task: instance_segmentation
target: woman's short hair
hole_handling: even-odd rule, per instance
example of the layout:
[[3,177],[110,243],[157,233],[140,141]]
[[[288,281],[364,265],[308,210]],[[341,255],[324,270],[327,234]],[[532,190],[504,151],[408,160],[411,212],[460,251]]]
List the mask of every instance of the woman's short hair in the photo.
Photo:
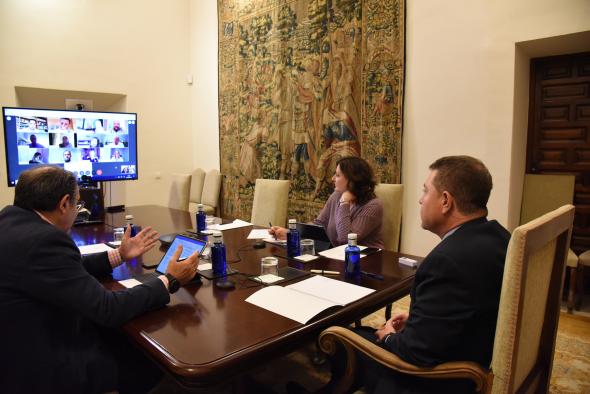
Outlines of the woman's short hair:
[[339,159],[336,163],[342,173],[348,181],[348,190],[355,196],[358,203],[362,205],[376,197],[374,191],[376,184],[373,171],[371,167],[367,161],[359,157],[350,156]]
[[15,192],[14,205],[24,209],[41,211],[44,212],[51,211],[57,208],[61,199],[66,195],[70,195],[70,200],[76,202],[76,196],[77,182],[75,176],[70,172],[55,166],[43,166],[28,170],[21,173],[15,188]]

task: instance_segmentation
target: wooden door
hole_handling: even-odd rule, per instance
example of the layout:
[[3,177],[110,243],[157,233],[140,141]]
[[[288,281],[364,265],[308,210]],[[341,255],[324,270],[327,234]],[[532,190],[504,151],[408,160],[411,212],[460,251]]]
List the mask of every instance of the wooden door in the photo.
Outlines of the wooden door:
[[575,174],[576,178],[574,197],[576,209],[571,247],[578,254],[590,248],[590,52],[569,55],[532,59],[531,64],[531,80],[527,153],[527,173],[542,174]]

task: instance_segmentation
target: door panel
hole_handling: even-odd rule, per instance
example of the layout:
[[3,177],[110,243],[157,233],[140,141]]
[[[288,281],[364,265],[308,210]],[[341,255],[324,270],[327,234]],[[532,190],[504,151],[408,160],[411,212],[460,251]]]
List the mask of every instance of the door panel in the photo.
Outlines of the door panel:
[[572,240],[572,249],[578,254],[590,248],[590,52],[570,55],[531,59],[531,85],[528,138],[527,143],[527,173],[546,174],[574,174],[576,178],[574,193],[574,203],[576,210]]

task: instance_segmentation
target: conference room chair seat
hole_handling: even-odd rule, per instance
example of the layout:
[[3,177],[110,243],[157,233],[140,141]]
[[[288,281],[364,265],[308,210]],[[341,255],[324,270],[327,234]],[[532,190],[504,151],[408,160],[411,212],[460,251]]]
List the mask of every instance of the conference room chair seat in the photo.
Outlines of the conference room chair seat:
[[189,191],[191,183],[191,178],[190,174],[185,174],[173,173],[171,177],[171,183],[168,206],[170,208],[187,211],[188,210],[189,202]]
[[[560,310],[562,277],[564,273],[568,246],[570,240],[575,209],[573,205],[565,205],[515,229],[510,240],[506,258],[492,359],[490,368],[482,368],[479,364],[468,361],[447,362],[430,368],[416,366],[402,360],[394,354],[342,327],[331,327],[322,332],[319,339],[322,350],[333,355],[339,343],[346,348],[349,368],[355,368],[356,351],[361,352],[385,366],[399,373],[433,379],[461,378],[474,381],[477,393],[548,392]],[[347,369],[346,374],[337,381],[334,392],[346,392],[350,387],[355,375],[353,370]]]
[[287,213],[289,193],[290,181],[286,180],[260,179],[256,179],[255,184],[255,188],[250,222],[255,225],[268,227],[270,222],[272,225],[285,226],[287,221]]
[[[575,181],[575,175],[567,175],[525,174],[521,207],[520,224],[526,223],[544,214],[567,204],[573,204]],[[575,253],[570,249],[568,255],[566,267],[569,272],[569,286],[567,298],[567,307],[570,312],[573,309],[576,297],[576,280],[578,269],[578,259]]]
[[206,214],[211,215],[218,215],[219,202],[220,192],[222,180],[222,176],[217,169],[212,169],[206,173],[203,185],[202,193],[201,202],[204,206],[204,210]]
[[189,203],[188,210],[192,213],[196,213],[198,204],[201,203],[204,184],[206,174],[204,170],[200,168],[196,168],[191,175],[190,191],[189,196]]

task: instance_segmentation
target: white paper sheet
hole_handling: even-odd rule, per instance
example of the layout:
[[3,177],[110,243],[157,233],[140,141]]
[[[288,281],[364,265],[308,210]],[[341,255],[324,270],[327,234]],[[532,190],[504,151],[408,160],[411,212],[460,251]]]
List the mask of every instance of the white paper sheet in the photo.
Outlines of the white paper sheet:
[[79,249],[81,254],[84,255],[92,254],[112,250],[112,248],[107,245],[103,243],[99,244],[94,244],[88,245],[78,246]]
[[271,284],[278,281],[282,280],[285,278],[276,275],[270,274],[264,274],[266,275],[257,276],[252,279],[257,280],[265,284]]
[[209,230],[217,230],[221,231],[231,229],[249,226],[252,226],[252,223],[247,222],[239,219],[235,219],[232,223],[224,224],[218,224],[212,225],[207,228]]
[[268,229],[252,229],[247,238],[248,239],[264,239],[269,238],[269,234]]
[[132,288],[138,285],[141,285],[142,283],[135,279],[131,278],[132,279],[122,280],[118,282],[127,288]]
[[305,262],[311,261],[319,258],[320,257],[313,255],[305,254],[303,255],[302,255],[294,257],[294,259]]
[[[320,255],[331,259],[344,261],[345,259],[345,248],[349,245],[345,244],[318,253],[320,254]],[[364,246],[358,245],[359,249],[361,250],[366,249],[366,246]],[[367,256],[361,254],[360,258],[363,258]]]
[[338,305],[346,305],[374,292],[375,290],[319,275],[307,279],[296,283],[286,287],[286,288],[327,300]]
[[335,305],[334,303],[309,295],[296,292],[280,286],[270,286],[259,290],[246,299],[247,302],[280,315],[296,321],[302,324],[305,324],[320,312]]
[[198,270],[200,271],[211,270],[212,268],[212,264],[210,263],[205,263],[203,264],[199,264],[198,266]]

